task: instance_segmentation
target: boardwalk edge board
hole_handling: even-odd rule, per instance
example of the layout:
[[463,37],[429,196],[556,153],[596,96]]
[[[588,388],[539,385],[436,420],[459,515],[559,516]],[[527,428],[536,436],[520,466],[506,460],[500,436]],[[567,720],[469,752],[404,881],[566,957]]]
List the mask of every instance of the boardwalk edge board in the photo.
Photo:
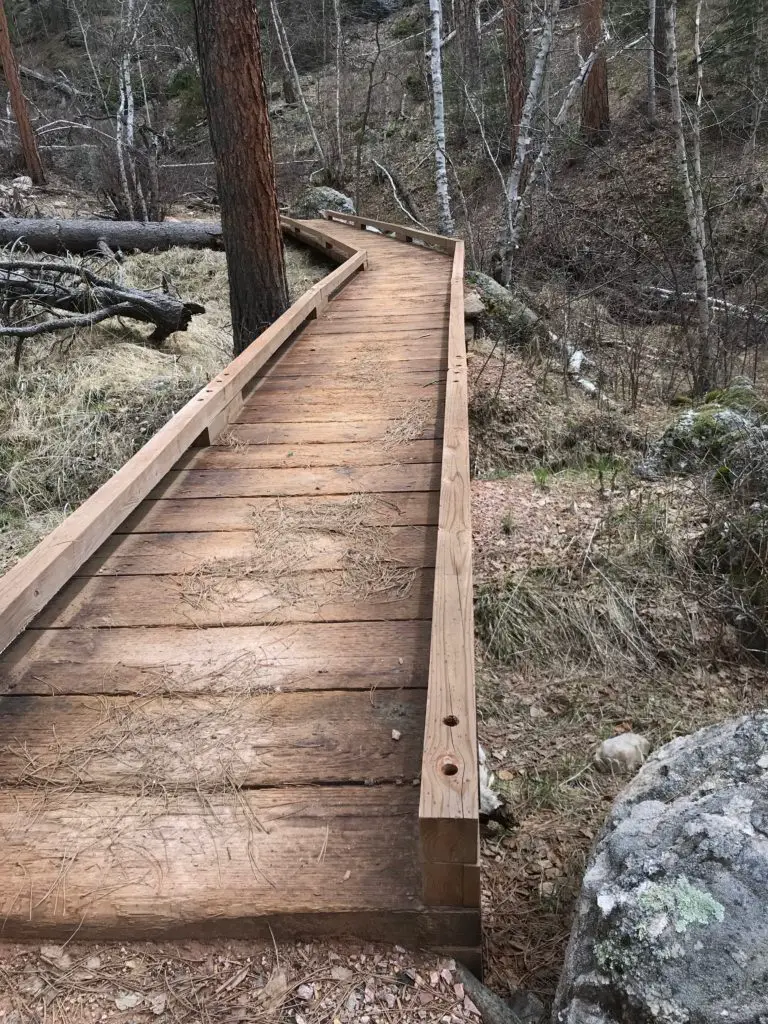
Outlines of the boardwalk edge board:
[[[334,257],[341,258],[347,248],[353,253],[343,263],[304,294],[244,351],[183,407],[112,477],[27,555],[0,579],[0,653],[13,641],[61,588],[162,479],[180,457],[206,432],[217,433],[239,412],[242,392],[268,360],[307,320],[324,309],[331,296],[367,264],[367,251],[355,251],[332,240]],[[291,232],[292,222],[286,221],[286,229]]]

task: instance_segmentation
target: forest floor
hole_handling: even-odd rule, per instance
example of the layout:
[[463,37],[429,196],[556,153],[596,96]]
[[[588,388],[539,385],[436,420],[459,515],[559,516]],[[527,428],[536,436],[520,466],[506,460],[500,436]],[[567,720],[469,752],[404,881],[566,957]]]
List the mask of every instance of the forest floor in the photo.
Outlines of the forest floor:
[[603,409],[570,385],[552,362],[519,348],[497,360],[487,339],[476,342],[473,360],[472,435],[475,461],[482,465],[473,482],[479,737],[514,820],[508,828],[491,824],[483,835],[483,878],[486,981],[502,995],[515,986],[534,991],[546,1004],[553,998],[569,934],[573,907],[594,838],[627,776],[603,772],[593,758],[602,739],[628,730],[645,735],[654,749],[676,736],[765,705],[768,671],[745,655],[690,555],[716,511],[708,498],[709,473],[648,482],[633,473],[647,440],[654,440],[676,413],[665,404],[649,400],[634,411]]

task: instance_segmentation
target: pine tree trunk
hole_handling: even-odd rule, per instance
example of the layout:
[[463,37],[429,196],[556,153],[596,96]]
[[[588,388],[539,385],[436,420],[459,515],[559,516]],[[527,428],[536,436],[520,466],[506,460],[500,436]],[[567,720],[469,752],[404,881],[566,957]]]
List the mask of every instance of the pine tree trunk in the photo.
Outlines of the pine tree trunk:
[[45,177],[34,134],[30,121],[25,97],[22,90],[17,63],[10,37],[4,2],[0,0],[0,59],[8,87],[9,98],[18,129],[23,157],[26,169],[34,184],[41,185],[45,183]]
[[513,157],[516,151],[525,97],[526,51],[524,32],[524,15],[521,0],[503,0],[504,29],[506,54],[507,102],[510,148]]
[[288,298],[283,245],[279,218],[267,99],[263,74],[258,16],[251,0],[195,0],[196,24],[202,84],[216,166],[223,232],[229,274],[234,352],[239,353],[287,308]]
[[[601,53],[595,60],[584,83],[582,91],[582,109],[581,116],[582,128],[589,142],[598,142],[604,140],[610,127],[607,64],[605,56]],[[603,34],[602,23],[603,0],[581,0],[581,23],[580,46],[584,60],[596,49]]]

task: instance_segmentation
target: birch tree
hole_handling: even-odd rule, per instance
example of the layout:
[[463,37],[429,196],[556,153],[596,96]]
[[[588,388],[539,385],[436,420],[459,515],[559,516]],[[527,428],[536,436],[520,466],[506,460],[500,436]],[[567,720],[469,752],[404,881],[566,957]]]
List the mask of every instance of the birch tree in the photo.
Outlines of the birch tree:
[[202,84],[217,172],[223,234],[229,275],[234,351],[239,353],[287,308],[288,298],[282,237],[279,218],[266,89],[263,75],[258,14],[251,0],[195,0],[196,24]]
[[648,0],[648,11],[647,34],[648,41],[646,69],[647,107],[648,120],[652,125],[656,125],[657,112],[656,89],[656,53],[655,44],[656,32],[657,0]]
[[501,256],[501,267],[502,283],[508,286],[511,281],[514,252],[518,244],[521,230],[521,202],[523,187],[523,174],[533,143],[534,117],[542,95],[554,36],[554,29],[559,10],[560,0],[554,0],[543,16],[539,44],[530,77],[523,107],[511,169],[506,183],[505,194],[506,222],[505,240]]
[[444,96],[443,87],[441,42],[442,26],[442,7],[441,0],[429,0],[430,18],[430,61],[433,109],[433,126],[435,145],[436,191],[438,214],[438,231],[445,235],[452,235],[455,229],[451,211],[447,169]]
[[340,4],[339,0],[333,0],[335,28],[335,154],[333,173],[336,185],[343,186],[344,182],[345,170],[341,121],[341,94],[343,45]]
[[8,98],[18,129],[24,163],[28,173],[34,184],[41,185],[45,183],[45,177],[34,133],[30,121],[25,97],[22,90],[17,63],[10,36],[4,1],[0,0],[0,60],[8,88]]
[[293,57],[287,34],[276,0],[270,0],[270,11],[287,77],[292,81],[294,91],[300,102],[316,152],[324,167],[328,166],[326,156],[316,131]]
[[706,256],[706,229],[701,178],[700,118],[703,95],[701,50],[700,40],[702,0],[697,0],[695,12],[694,50],[697,74],[696,98],[694,109],[688,113],[692,126],[690,146],[686,138],[679,79],[676,22],[676,0],[667,0],[665,15],[667,39],[667,74],[669,86],[677,169],[684,200],[686,218],[693,255],[693,267],[695,286],[698,342],[692,369],[694,391],[698,394],[706,393],[713,384],[713,357],[710,332],[709,284]]

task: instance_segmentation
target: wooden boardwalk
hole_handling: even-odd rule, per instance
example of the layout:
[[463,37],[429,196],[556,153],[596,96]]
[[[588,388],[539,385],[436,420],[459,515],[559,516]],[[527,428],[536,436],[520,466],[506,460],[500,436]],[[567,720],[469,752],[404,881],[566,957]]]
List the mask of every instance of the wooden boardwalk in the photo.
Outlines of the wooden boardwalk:
[[345,261],[194,400],[76,514],[0,582],[0,827],[0,912],[4,936],[130,938],[215,935],[258,936],[350,935],[448,949],[476,964],[480,942],[473,662],[461,243],[390,227],[396,236],[359,230],[365,221],[332,222],[285,222],[285,230]]

